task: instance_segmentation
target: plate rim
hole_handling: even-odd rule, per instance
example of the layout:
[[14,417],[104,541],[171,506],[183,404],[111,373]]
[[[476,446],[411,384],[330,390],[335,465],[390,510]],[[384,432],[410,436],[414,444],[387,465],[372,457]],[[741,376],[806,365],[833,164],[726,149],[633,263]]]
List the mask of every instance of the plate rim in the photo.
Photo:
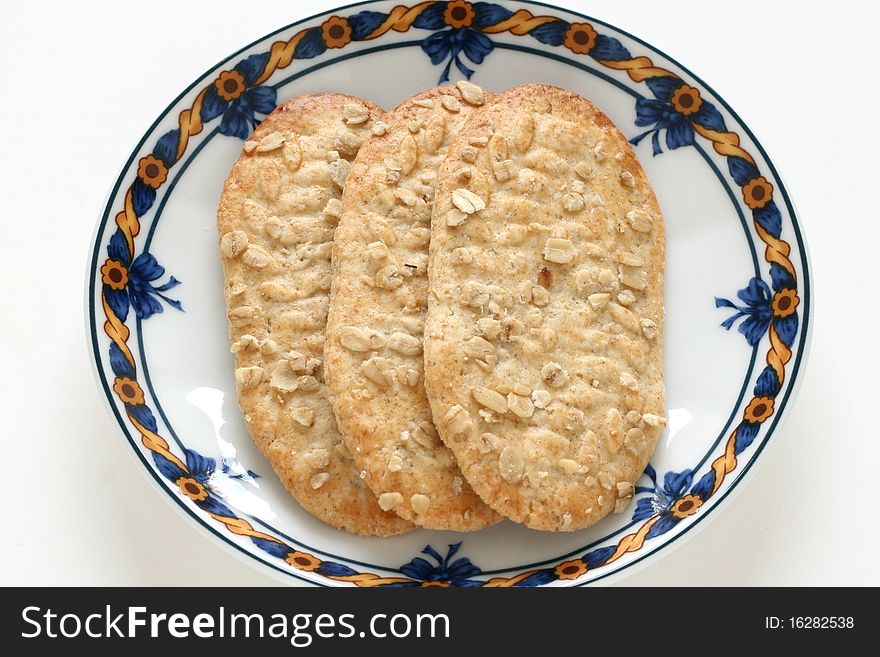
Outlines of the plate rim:
[[[700,514],[656,549],[645,552],[618,568],[585,581],[557,582],[557,585],[584,586],[640,570],[650,558],[657,558],[671,553],[667,546],[695,534],[692,529],[706,526],[705,517],[716,517],[742,487],[742,483],[754,473],[756,464],[789,413],[798,393],[812,343],[814,304],[814,288],[812,280],[812,263],[807,243],[800,226],[799,215],[788,192],[788,187],[765,148],[739,114],[709,85],[699,76],[665,52],[623,29],[575,10],[535,0],[516,0],[517,4],[543,7],[581,18],[610,29],[660,55],[709,92],[730,115],[753,143],[773,177],[779,181],[800,257],[802,272],[799,279],[803,288],[803,303],[796,358],[788,377],[790,381],[782,397],[780,407],[750,459],[716,500],[708,513]],[[224,535],[220,528],[211,526],[181,498],[170,493],[166,483],[146,458],[130,433],[116,406],[103,368],[98,337],[95,295],[97,285],[95,272],[99,261],[101,246],[99,239],[112,213],[111,202],[116,196],[137,155],[162,121],[166,119],[177,104],[212,73],[244,52],[276,35],[313,20],[356,7],[380,3],[387,0],[364,0],[332,7],[290,23],[264,35],[230,54],[206,70],[173,99],[149,126],[131,151],[106,197],[93,230],[84,290],[86,299],[86,339],[92,370],[110,412],[139,461],[162,496],[172,498],[175,506],[197,521],[204,531],[220,540],[220,544],[250,564],[259,563],[275,578],[290,583],[289,577],[321,586],[343,586],[347,584],[307,572],[284,569],[267,560],[268,556],[253,552]]]

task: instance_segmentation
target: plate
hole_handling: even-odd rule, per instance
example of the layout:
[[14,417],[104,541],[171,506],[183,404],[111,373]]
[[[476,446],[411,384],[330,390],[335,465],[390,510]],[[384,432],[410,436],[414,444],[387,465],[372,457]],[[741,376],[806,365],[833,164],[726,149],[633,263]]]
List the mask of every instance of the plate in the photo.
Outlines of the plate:
[[[90,260],[86,309],[97,379],[123,434],[143,468],[194,522],[254,564],[262,564],[280,576],[326,585],[369,587],[458,586],[567,586],[599,581],[673,548],[741,484],[775,434],[801,372],[808,342],[811,301],[807,254],[794,208],[772,162],[749,128],[711,88],[670,57],[628,33],[590,17],[536,2],[373,2],[347,6],[289,25],[233,54],[186,88],[146,131],[118,177],[98,224]],[[509,522],[472,534],[419,530],[393,538],[361,538],[333,530],[308,515],[289,497],[249,437],[237,407],[228,342],[214,213],[223,181],[249,133],[273,107],[290,97],[320,90],[356,94],[388,108],[429,86],[463,77],[495,91],[526,82],[546,82],[574,90],[597,104],[629,137],[659,197],[667,228],[666,343],[668,426],[627,510],[583,531],[561,534],[539,533]]]

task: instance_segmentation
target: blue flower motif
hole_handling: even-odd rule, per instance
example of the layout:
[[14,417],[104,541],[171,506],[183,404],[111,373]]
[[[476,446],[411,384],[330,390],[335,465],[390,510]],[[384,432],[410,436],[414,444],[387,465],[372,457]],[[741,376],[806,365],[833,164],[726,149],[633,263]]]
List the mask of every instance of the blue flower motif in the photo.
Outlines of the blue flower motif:
[[648,130],[632,138],[629,142],[636,146],[648,135],[652,136],[653,155],[659,155],[662,151],[660,144],[660,130],[666,130],[666,145],[670,150],[695,144],[694,123],[715,130],[725,130],[723,118],[715,107],[701,98],[699,90],[684,83],[677,77],[658,77],[645,81],[656,98],[641,98],[637,100],[635,126],[650,128]]
[[[156,452],[153,453],[153,459],[160,473],[168,480],[177,485],[181,493],[188,497],[200,508],[206,512],[225,517],[237,517],[235,513],[222,501],[211,486],[210,481],[216,467],[216,461],[212,458],[203,456],[192,450],[186,448],[185,453],[186,470],[182,469],[177,463]],[[156,424],[151,412],[146,406],[137,406],[143,412],[139,418],[145,426],[151,430],[156,432]]]
[[200,454],[193,450],[185,448],[185,455],[186,471],[163,457],[161,462],[154,457],[163,475],[177,485],[181,493],[188,497],[200,508],[210,513],[226,517],[237,517],[236,513],[231,510],[223,501],[220,493],[213,484],[213,480],[216,474],[217,464],[215,459]]
[[222,114],[219,130],[222,134],[246,139],[252,130],[259,124],[255,114],[268,114],[276,107],[277,93],[274,88],[267,86],[253,86],[262,72],[268,59],[268,53],[249,56],[240,62],[231,70],[221,72],[218,78],[208,87],[203,96],[200,116],[203,122],[207,122]]
[[451,65],[455,64],[457,69],[468,79],[473,75],[474,70],[465,65],[460,56],[463,52],[470,61],[478,65],[493,48],[491,40],[484,35],[469,29],[455,30],[451,29],[435,33],[422,41],[422,48],[430,57],[432,64],[439,64],[448,58],[449,59],[440,76],[438,84],[448,81]]
[[480,569],[471,563],[469,559],[464,557],[451,561],[452,557],[457,553],[461,546],[461,542],[448,545],[448,550],[445,557],[441,557],[437,551],[429,545],[422,550],[422,554],[427,554],[436,561],[438,565],[434,565],[425,559],[418,557],[400,567],[401,572],[405,575],[426,585],[468,587],[480,586],[482,582],[470,578],[482,573]]
[[674,502],[686,492],[693,480],[693,473],[687,469],[679,473],[672,471],[666,473],[662,487],[658,485],[657,474],[653,467],[649,464],[644,471],[651,481],[653,486],[636,486],[636,494],[647,493],[652,495],[637,500],[636,507],[633,514],[633,520],[645,520],[655,515],[667,512]]
[[102,279],[104,294],[110,307],[120,320],[124,322],[127,318],[129,306],[134,308],[137,317],[143,320],[163,311],[160,299],[178,310],[183,310],[180,302],[164,294],[181,283],[171,275],[164,284],[156,285],[152,284],[165,275],[165,270],[158,262],[154,256],[146,252],[139,255],[132,261],[127,243],[121,232],[117,231],[111,238],[108,247],[108,259],[101,268]]
[[448,81],[452,63],[469,80],[475,71],[462,61],[462,55],[473,64],[479,65],[494,48],[492,41],[479,30],[484,27],[509,17],[512,13],[500,6],[481,2],[472,4],[463,0],[455,0],[447,3],[437,2],[422,13],[413,24],[417,28],[431,30],[435,32],[424,39],[421,45],[424,52],[430,57],[432,64],[437,65],[448,60],[439,79],[439,84]]
[[189,475],[201,483],[207,485],[216,468],[216,459],[202,455],[195,451],[187,448],[185,451],[185,458],[187,467],[189,471]]
[[728,330],[741,318],[746,318],[739,326],[738,331],[744,335],[751,346],[757,345],[765,334],[773,318],[773,310],[772,306],[773,294],[769,286],[759,278],[752,278],[747,287],[738,291],[737,296],[746,304],[740,307],[729,300],[715,297],[716,308],[725,307],[738,311],[720,325]]
[[647,537],[655,537],[667,532],[682,520],[696,513],[708,495],[709,480],[705,477],[688,493],[693,481],[693,471],[686,469],[680,472],[670,471],[665,474],[662,487],[658,484],[656,470],[649,464],[645,470],[645,475],[652,481],[652,486],[636,486],[636,494],[649,493],[650,495],[637,500],[633,516],[635,522],[658,516],[657,520],[652,526]]

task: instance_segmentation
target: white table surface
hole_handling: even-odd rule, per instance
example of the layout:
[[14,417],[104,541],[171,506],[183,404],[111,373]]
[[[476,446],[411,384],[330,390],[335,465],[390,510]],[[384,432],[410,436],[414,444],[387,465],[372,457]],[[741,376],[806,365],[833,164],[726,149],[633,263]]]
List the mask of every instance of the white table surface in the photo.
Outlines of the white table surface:
[[[226,0],[201,3],[155,0],[149,3],[106,3],[24,3],[7,6],[0,24],[0,231],[0,270],[4,289],[0,325],[0,404],[4,463],[0,504],[0,585],[274,585],[275,580],[226,553],[170,507],[137,469],[95,386],[84,335],[83,282],[93,228],[110,186],[134,143],[169,101],[201,73],[239,47],[287,23],[333,6],[315,1],[251,3]],[[558,0],[641,37],[682,62],[707,81],[739,112],[773,157],[798,208],[812,257],[816,307],[812,347],[798,398],[757,472],[737,498],[689,541],[620,583],[631,585],[880,585],[878,558],[878,464],[880,460],[880,404],[877,291],[880,256],[878,155],[877,4],[865,2],[657,2],[653,0]]]

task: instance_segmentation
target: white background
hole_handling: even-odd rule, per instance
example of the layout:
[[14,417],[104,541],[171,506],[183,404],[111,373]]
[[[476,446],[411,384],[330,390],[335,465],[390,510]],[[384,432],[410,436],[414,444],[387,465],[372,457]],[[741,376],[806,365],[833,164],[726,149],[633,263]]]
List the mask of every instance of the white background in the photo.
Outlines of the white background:
[[[0,263],[0,401],[3,468],[0,501],[0,585],[268,585],[276,582],[225,552],[172,510],[137,468],[102,402],[92,375],[84,333],[83,287],[92,231],[112,181],[138,138],[177,93],[203,72],[241,46],[290,22],[333,6],[314,1],[252,3],[226,0],[200,3],[154,0],[148,3],[114,3],[103,10],[91,3],[16,3],[6,6],[0,26]],[[683,63],[715,88],[751,127],[775,161],[798,208],[811,253],[815,288],[815,320],[812,347],[798,398],[759,469],[739,496],[689,541],[620,583],[635,585],[879,585],[877,470],[880,459],[880,351],[877,346],[880,245],[878,179],[877,3],[869,2],[774,2],[747,0],[729,3],[593,0],[589,3],[558,0],[561,5],[580,10],[637,35]]]

